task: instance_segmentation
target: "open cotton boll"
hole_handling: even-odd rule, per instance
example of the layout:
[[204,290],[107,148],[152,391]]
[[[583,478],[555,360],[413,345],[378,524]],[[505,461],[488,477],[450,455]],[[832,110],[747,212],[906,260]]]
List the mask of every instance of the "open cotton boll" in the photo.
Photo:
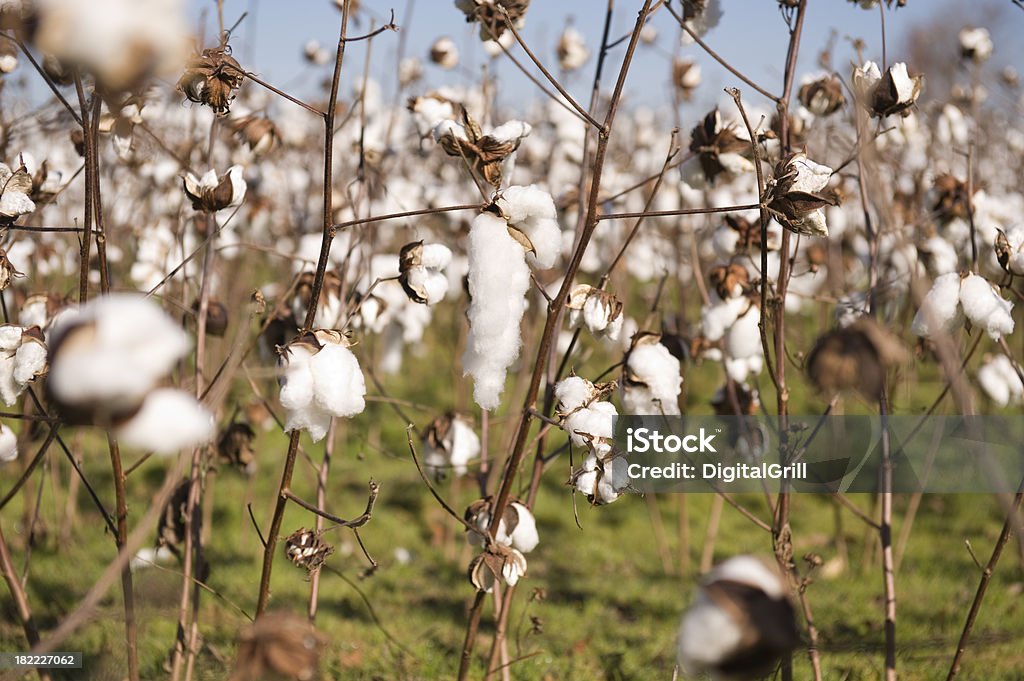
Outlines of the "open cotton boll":
[[[533,550],[539,544],[539,537],[534,516],[530,510],[520,502],[512,500],[507,506],[499,523],[494,539],[496,543],[527,553]],[[491,520],[490,501],[480,500],[471,505],[466,515],[466,521],[478,529],[467,533],[467,540],[472,546],[483,544],[484,535],[488,533]],[[507,530],[511,525],[512,531]]]
[[360,413],[365,409],[365,381],[357,359],[350,349],[340,344],[327,344],[309,360],[309,367],[314,383],[314,405],[336,417],[350,417]]
[[940,276],[935,279],[931,288],[922,301],[921,305],[912,323],[912,332],[916,335],[924,337],[931,337],[939,333],[950,333],[960,324],[962,318],[959,311],[961,280],[959,273],[952,272]]
[[280,362],[284,372],[281,378],[280,402],[285,409],[294,410],[305,408],[313,400],[314,386],[314,380],[310,365],[310,361],[313,355],[311,348],[304,344],[290,344],[285,352],[281,355]]
[[212,414],[196,401],[194,397],[183,391],[167,388],[161,388],[152,391],[145,399],[139,412],[115,429],[114,433],[119,442],[126,446],[165,455],[173,454],[183,449],[193,447],[210,441],[216,433],[216,425]]
[[734,381],[741,383],[745,381],[748,375],[760,373],[763,365],[763,350],[758,326],[760,319],[760,309],[755,305],[751,304],[748,310],[735,321],[725,338],[725,364],[727,372]]
[[447,276],[439,271],[422,267],[409,270],[406,276],[409,286],[418,292],[429,306],[443,300],[448,291],[449,283]]
[[544,270],[553,266],[560,251],[562,236],[557,220],[556,210],[552,197],[535,185],[513,186],[503,191],[496,202],[510,225],[525,234],[532,244],[534,252],[530,256],[532,263]]
[[488,132],[487,136],[501,143],[518,143],[532,132],[532,128],[528,123],[517,120],[512,120],[504,123]]
[[155,547],[142,547],[132,558],[130,562],[130,567],[132,571],[148,568],[158,563],[164,563],[171,562],[175,557],[174,552],[167,546]]
[[17,436],[13,431],[4,424],[0,423],[0,463],[5,463],[13,461],[17,458],[18,454],[17,445]]
[[421,261],[422,266],[427,268],[440,270],[445,268],[452,262],[452,252],[448,247],[442,244],[432,243],[427,243],[422,246]]
[[991,338],[997,340],[1003,335],[1013,333],[1014,321],[1011,315],[1013,304],[999,295],[998,290],[984,278],[972,273],[965,278],[961,284],[959,300],[965,315],[973,324],[984,329]]
[[612,503],[617,500],[628,487],[629,479],[627,474],[628,462],[622,457],[618,457],[602,460],[595,454],[591,452],[585,459],[582,467],[574,476],[572,482],[574,488],[581,493],[586,495],[591,502],[600,505]]
[[554,389],[554,396],[558,402],[557,407],[560,414],[567,414],[583,406],[595,398],[595,388],[591,382],[579,376],[570,376],[558,382]]
[[189,349],[190,343],[186,332],[154,302],[140,295],[128,294],[110,294],[93,300],[76,312],[65,314],[56,319],[50,335],[51,341],[50,371],[47,383],[49,391],[58,402],[73,408],[84,408],[92,403],[109,413],[134,408],[149,391],[170,372],[177,362]]
[[13,376],[15,381],[21,384],[26,384],[45,371],[47,360],[47,350],[45,345],[40,341],[34,338],[25,338],[15,354],[15,363]]
[[469,235],[469,272],[468,279],[471,302],[468,312],[470,331],[463,360],[464,372],[474,379],[474,400],[481,408],[492,410],[499,406],[507,369],[518,356],[521,344],[519,325],[525,310],[525,297],[530,285],[530,273],[521,245],[510,236],[505,221],[489,213],[482,213],[473,220]]
[[1011,361],[1004,355],[999,355],[987,361],[977,372],[978,382],[989,398],[999,405],[1004,407],[1011,403],[1019,403],[1024,397],[1024,386]]
[[569,435],[572,443],[578,447],[589,447],[601,456],[610,452],[611,448],[610,442],[613,436],[613,417],[618,415],[616,408],[611,402],[594,402],[588,407],[573,412],[564,419],[563,427]]
[[[629,387],[624,393],[624,404],[630,404],[631,409],[627,409],[628,413],[637,414],[656,414],[679,415],[678,398],[682,382],[679,361],[660,343],[639,344],[630,351],[627,366],[630,382],[642,384],[642,388]],[[653,411],[637,411],[636,408],[655,406]],[[629,399],[631,392],[638,398],[634,400]],[[645,404],[645,397],[649,397],[651,404]],[[643,396],[644,388],[649,395]]]
[[712,303],[701,310],[701,326],[704,337],[711,342],[717,341],[723,337],[739,316],[750,304],[746,298],[742,297],[730,298],[723,301],[716,294],[712,296]]
[[11,324],[0,325],[0,350],[17,350],[21,343],[23,332],[23,327]]

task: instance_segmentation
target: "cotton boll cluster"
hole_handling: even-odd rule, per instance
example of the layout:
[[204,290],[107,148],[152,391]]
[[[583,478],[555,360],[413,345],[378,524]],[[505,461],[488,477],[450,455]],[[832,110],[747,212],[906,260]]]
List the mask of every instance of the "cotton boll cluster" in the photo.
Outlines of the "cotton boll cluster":
[[684,674],[696,676],[708,673],[715,681],[736,681],[763,677],[773,670],[782,656],[795,648],[800,642],[795,611],[787,595],[787,588],[776,568],[760,558],[749,556],[737,556],[718,565],[702,579],[695,599],[682,618],[678,636],[678,660]]
[[422,439],[424,468],[436,479],[444,479],[450,472],[459,477],[464,476],[468,471],[468,464],[480,456],[481,442],[470,421],[464,416],[453,413],[449,413],[432,421]]
[[473,502],[465,512],[465,522],[477,529],[467,532],[467,541],[474,546],[484,545],[484,551],[474,559],[469,568],[470,581],[480,591],[491,592],[496,579],[500,577],[508,586],[514,586],[527,571],[527,562],[524,554],[529,553],[540,543],[534,516],[525,505],[514,499],[507,504],[492,542],[489,533],[493,499],[489,497]]
[[963,276],[956,272],[938,277],[925,297],[913,321],[912,330],[916,335],[930,338],[942,333],[950,333],[962,324],[965,317],[975,326],[984,330],[994,341],[1014,331],[1014,321],[1011,315],[1013,304],[1000,296],[998,289],[983,277],[972,273]]
[[989,31],[983,27],[965,27],[958,34],[961,55],[963,59],[972,61],[979,64],[985,62],[991,57],[993,50],[993,45]]
[[20,326],[7,324],[0,326],[0,397],[8,407],[14,405],[18,397],[33,380],[47,371],[47,351],[42,332],[38,326],[24,328]]
[[180,391],[157,387],[191,346],[184,331],[153,302],[141,296],[130,294],[112,294],[95,299],[76,311],[63,314],[54,321],[51,333],[50,371],[46,385],[49,396],[63,418],[68,422],[111,427],[115,436],[130,446],[165,454],[209,441],[215,433],[213,416],[191,396]]
[[350,349],[348,339],[340,332],[322,329],[301,335],[282,349],[279,361],[281,372],[280,402],[287,412],[285,431],[303,429],[308,431],[315,443],[324,437],[333,417],[352,417],[365,409],[365,381],[357,359]]
[[507,370],[518,357],[521,343],[519,325],[526,307],[526,294],[530,286],[530,264],[545,269],[553,266],[558,255],[561,235],[550,195],[535,187],[513,187],[504,191],[495,204],[503,217],[486,211],[475,218],[470,229],[468,250],[469,264],[468,282],[471,301],[468,314],[471,329],[463,362],[465,373],[474,378],[474,400],[483,409],[493,410],[499,406]]
[[614,341],[619,338],[623,323],[622,304],[612,293],[584,284],[573,287],[565,306],[569,311],[568,320],[570,327],[576,328],[584,326],[596,337],[603,338]]
[[555,386],[554,393],[557,400],[557,415],[573,446],[587,449],[587,454],[581,467],[573,472],[570,482],[576,490],[587,496],[591,503],[599,505],[615,502],[627,489],[629,481],[626,471],[627,463],[621,454],[612,449],[613,419],[618,413],[613,403],[601,400],[613,389],[613,384],[596,385],[580,377],[572,376],[561,381]]
[[624,412],[631,415],[662,415],[671,416],[680,414],[678,399],[681,390],[682,380],[680,363],[660,341],[660,335],[648,333],[634,337],[632,348],[626,353],[625,364],[621,385]]
[[568,72],[576,70],[585,64],[590,55],[589,50],[586,46],[583,36],[578,30],[570,26],[565,29],[559,39],[556,52],[561,70]]

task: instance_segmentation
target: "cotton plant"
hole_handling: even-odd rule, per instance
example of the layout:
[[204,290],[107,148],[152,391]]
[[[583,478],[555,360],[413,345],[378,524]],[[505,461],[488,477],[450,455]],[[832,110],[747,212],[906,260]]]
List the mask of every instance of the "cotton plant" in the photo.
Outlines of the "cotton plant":
[[441,244],[430,243],[426,245],[422,240],[408,244],[402,248],[399,256],[400,282],[405,292],[413,302],[429,305],[435,304],[444,299],[448,291],[449,281],[444,271],[451,262],[453,254],[449,248]]
[[528,123],[517,120],[508,121],[495,128],[485,131],[480,127],[463,106],[459,120],[443,119],[434,129],[433,138],[447,155],[463,159],[489,184],[496,188],[501,185],[503,177],[511,174],[507,168],[523,140],[532,132],[532,128]]
[[280,371],[280,401],[286,412],[285,431],[306,430],[314,442],[321,440],[326,434],[332,419],[353,417],[365,409],[365,381],[357,359],[346,336],[338,331],[321,329],[301,335],[281,349],[279,361]]
[[463,362],[464,373],[474,379],[474,400],[482,409],[493,410],[499,407],[507,370],[518,357],[521,346],[520,323],[527,305],[526,295],[530,287],[530,268],[549,269],[554,265],[559,252],[561,234],[552,197],[534,185],[509,187],[498,195],[490,210],[485,211],[474,219],[470,228],[468,251],[469,263],[468,284],[471,301],[468,313],[470,330]]
[[142,295],[119,293],[100,297],[55,319],[50,334],[50,367],[46,385],[48,394],[62,417],[71,424],[93,424],[108,428],[126,445],[167,455],[209,441],[216,434],[213,415],[186,392],[160,386],[192,346],[185,331],[156,304]]
[[993,357],[987,357],[977,372],[977,380],[984,393],[996,404],[1001,407],[1018,404],[1024,401],[1024,384],[1014,364],[1007,356],[1001,354]]
[[922,301],[911,326],[914,334],[928,338],[951,333],[966,320],[976,327],[983,330],[994,340],[1012,333],[1015,325],[1011,314],[1013,303],[1001,297],[998,288],[980,275],[969,273],[965,276],[956,271],[938,277]]
[[681,414],[678,399],[683,381],[680,363],[661,342],[658,334],[645,333],[634,336],[633,343],[626,355],[621,383],[622,400],[624,412],[631,415],[659,415],[672,416]]
[[575,490],[585,495],[595,506],[612,503],[628,490],[629,480],[626,470],[627,462],[621,453],[612,448],[613,430],[613,418],[619,415],[611,401],[604,401],[613,388],[613,384],[595,385],[586,379],[576,376],[570,376],[555,385],[554,394],[557,401],[556,410],[561,426],[569,436],[572,445],[587,452],[582,465],[572,473],[570,483]]
[[436,479],[441,479],[451,473],[458,477],[467,475],[469,463],[478,458],[481,451],[480,439],[467,417],[454,413],[449,413],[435,419],[426,430],[422,439],[424,468]]

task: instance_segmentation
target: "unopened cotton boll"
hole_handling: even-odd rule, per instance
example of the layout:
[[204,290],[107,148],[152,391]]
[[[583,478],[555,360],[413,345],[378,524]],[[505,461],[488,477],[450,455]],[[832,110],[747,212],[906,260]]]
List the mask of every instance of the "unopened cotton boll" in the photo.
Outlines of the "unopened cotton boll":
[[126,446],[166,455],[210,441],[215,435],[216,425],[212,414],[191,395],[181,390],[162,388],[154,390],[147,395],[140,410],[126,422],[117,426],[114,433],[120,443]]
[[922,301],[921,305],[912,323],[912,332],[916,335],[924,337],[932,337],[940,333],[951,333],[961,322],[962,318],[959,308],[960,298],[961,278],[958,272],[952,272],[940,276],[935,279],[931,288]]
[[17,435],[8,427],[0,422],[0,463],[6,463],[16,460],[18,455],[17,442]]
[[91,417],[101,422],[138,408],[144,398],[174,367],[191,347],[186,332],[154,302],[140,295],[128,294],[110,294],[93,300],[79,310],[67,313],[54,320],[50,337],[51,356],[47,389],[63,414],[74,414],[87,420]]
[[965,316],[976,326],[983,328],[992,339],[997,340],[1003,335],[1013,333],[1014,321],[1011,315],[1013,304],[999,295],[998,289],[981,276],[971,273],[961,283],[959,300]]

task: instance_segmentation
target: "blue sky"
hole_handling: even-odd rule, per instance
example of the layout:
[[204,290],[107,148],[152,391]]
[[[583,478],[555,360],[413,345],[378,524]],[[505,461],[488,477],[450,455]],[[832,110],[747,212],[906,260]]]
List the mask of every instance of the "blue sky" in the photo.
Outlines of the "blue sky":
[[[341,15],[331,0],[225,0],[225,20],[229,25],[246,10],[250,14],[236,33],[236,55],[251,69],[285,89],[308,93],[325,77],[328,67],[314,68],[302,62],[302,46],[311,38],[329,46],[336,40]],[[463,58],[459,68],[451,73],[425,63],[425,82],[416,86],[417,93],[439,83],[478,83],[481,65],[487,61],[473,27],[466,23],[452,0],[364,0],[363,23],[351,28],[354,35],[366,33],[370,16],[380,25],[386,20],[392,7],[405,35],[406,54],[425,58],[432,40],[445,34],[457,43]],[[724,18],[705,38],[710,45],[769,91],[780,91],[787,33],[776,3],[771,0],[722,0]],[[866,11],[844,0],[811,0],[807,14],[806,37],[800,57],[801,72],[816,70],[816,58],[834,28],[836,32],[836,69],[846,72],[853,56],[849,38],[864,38],[868,56],[879,58],[881,50],[878,10]],[[562,28],[570,21],[585,35],[589,46],[596,52],[604,16],[605,0],[534,0],[527,13],[524,36],[536,52],[555,66],[554,47]],[[678,29],[666,11],[660,10],[653,23],[660,33],[656,45],[640,49],[630,76],[629,93],[632,103],[664,102],[671,56],[678,42]],[[1010,4],[1008,0],[980,0],[968,3],[939,0],[909,0],[907,7],[887,12],[887,39],[890,61],[898,59],[908,27],[928,21],[958,5],[956,12],[977,15],[977,23],[985,24],[983,8]],[[1014,63],[1024,72],[1020,47],[1012,44],[1024,26],[1024,12],[1012,9],[1004,14],[1012,25],[992,28],[996,42],[995,64]],[[535,96],[534,87],[509,63],[495,65],[499,83],[499,103],[513,108]],[[394,67],[400,35],[386,32],[372,43],[371,73],[386,82],[387,92],[393,91]],[[707,96],[717,99],[722,87],[739,83],[691,44],[682,51],[702,63]],[[616,0],[612,34],[621,36],[632,26],[641,1]],[[594,65],[593,56],[580,73],[567,79],[568,89],[582,101],[586,101]],[[350,83],[361,72],[367,43],[353,43],[348,51],[344,81]],[[195,20],[206,10],[209,36],[216,21],[215,0],[190,0]],[[618,47],[613,56],[620,57],[624,47]],[[411,6],[411,22],[404,21]]]

